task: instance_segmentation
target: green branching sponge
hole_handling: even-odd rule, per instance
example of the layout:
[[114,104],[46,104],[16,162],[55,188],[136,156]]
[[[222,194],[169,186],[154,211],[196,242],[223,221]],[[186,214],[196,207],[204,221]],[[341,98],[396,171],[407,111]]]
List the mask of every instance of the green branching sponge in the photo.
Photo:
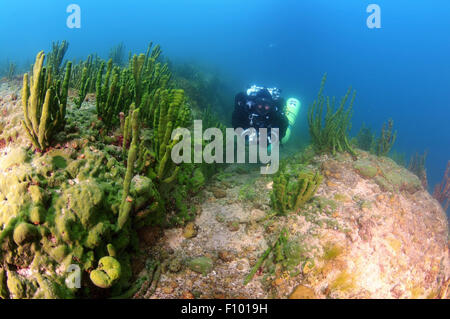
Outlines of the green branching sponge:
[[376,154],[379,156],[386,156],[391,150],[396,140],[397,135],[397,131],[393,132],[393,125],[394,123],[392,119],[389,119],[388,122],[387,127],[385,122],[383,125],[381,135],[377,140],[376,150]]
[[358,148],[363,150],[366,151],[371,151],[374,146],[374,139],[375,141],[374,135],[369,127],[367,127],[363,122],[363,124],[355,139],[355,143]]
[[108,114],[108,111],[113,111],[112,109],[113,103],[117,100],[119,92],[117,88],[119,76],[119,68],[113,68],[112,60],[108,60],[107,67],[105,78],[103,80],[104,62],[101,66],[97,76],[97,82],[96,86],[97,94],[97,112],[98,116],[102,119],[105,124],[109,124],[105,120]]
[[323,78],[317,100],[315,100],[309,111],[308,119],[309,129],[313,145],[316,150],[321,153],[330,153],[334,155],[338,152],[347,152],[356,157],[356,154],[349,142],[349,132],[351,128],[350,122],[352,115],[352,109],[356,93],[354,92],[351,99],[349,107],[345,110],[345,105],[350,97],[351,91],[351,87],[342,99],[338,108],[335,108],[335,98],[324,97],[323,92],[327,75],[325,74]]
[[318,172],[314,173],[304,171],[300,172],[296,178],[292,178],[282,170],[274,179],[273,184],[273,190],[271,196],[272,207],[279,213],[283,215],[290,211],[298,212],[303,206],[303,205],[313,197],[321,183],[323,178]]
[[43,51],[38,53],[33,69],[33,76],[25,74],[23,80],[22,103],[24,115],[24,119],[22,123],[26,133],[36,150],[44,151],[49,146],[52,136],[55,132],[64,129],[67,103],[68,89],[72,63],[68,62],[66,67],[66,71],[62,87],[60,81],[53,78],[51,72],[47,71],[43,66],[45,55]]
[[130,64],[131,70],[133,76],[135,92],[135,102],[137,106],[140,106],[143,93],[144,85],[142,77],[143,77],[143,71],[144,65],[146,61],[146,56],[143,54],[138,55],[140,56],[134,55]]
[[288,229],[283,229],[274,244],[269,246],[263,254],[252,268],[250,272],[246,277],[244,281],[244,286],[248,284],[252,279],[257,272],[264,264],[266,260],[269,256],[272,253],[276,262],[280,262],[283,257],[283,247],[288,244]]
[[138,150],[139,128],[139,108],[133,111],[131,120],[132,132],[132,139],[129,151],[128,152],[127,168],[124,180],[123,187],[123,192],[121,204],[119,212],[118,225],[119,230],[123,228],[128,219],[132,206],[132,200],[129,196],[131,181],[134,175],[134,168]]
[[111,49],[109,54],[109,58],[113,61],[114,64],[118,66],[122,66],[124,64],[125,56],[125,46],[123,42],[120,43],[112,48]]
[[[103,63],[98,69],[96,81],[97,105],[97,113],[108,128],[112,128],[115,124],[120,112],[127,114],[132,103],[141,110],[141,117],[150,125],[153,118],[155,105],[154,98],[157,90],[167,89],[171,74],[166,63],[163,65],[157,61],[161,53],[159,46],[157,46],[150,52],[151,44],[146,54],[130,56],[128,67],[114,67],[113,60],[110,59],[107,64]],[[104,73],[106,65],[106,73]]]
[[85,99],[90,85],[91,80],[92,79],[88,77],[88,68],[84,66],[82,73],[81,81],[78,96],[77,98],[74,98],[74,102],[77,107],[77,108],[81,108],[81,106]]
[[171,74],[167,64],[162,65],[158,60],[161,54],[161,50],[159,45],[155,46],[152,51],[152,43],[150,43],[146,55],[134,56],[130,63],[130,68],[133,75],[133,85],[135,88],[135,101],[137,106],[141,108],[142,112],[142,116],[150,125],[153,120],[153,112],[156,105],[154,99],[157,90],[167,89]]
[[57,77],[61,72],[61,66],[65,55],[67,51],[69,46],[68,42],[64,40],[60,44],[58,40],[55,44],[55,42],[52,43],[52,51],[49,53],[46,65],[47,69],[50,69],[54,76]]
[[16,70],[17,66],[16,64],[11,62],[9,65],[9,67],[7,75],[8,80],[12,80],[15,74],[16,74]]
[[165,90],[158,90],[155,95],[155,101],[156,105],[154,110],[153,121],[154,134],[153,145],[156,155],[156,160],[157,164],[154,172],[158,180],[164,183],[170,183],[174,181],[179,171],[179,167],[172,167],[175,165],[170,160],[171,153],[172,149],[178,140],[171,141],[171,135],[173,130],[179,127],[185,127],[190,123],[191,119],[190,111],[185,102],[184,90]]
[[[96,55],[89,55],[85,61],[80,61],[76,64],[74,64],[72,70],[71,87],[77,90],[82,90],[85,85],[85,79],[89,79],[89,84],[86,89],[88,93],[95,93],[96,78],[100,69],[101,65],[103,61],[99,56],[95,54]],[[84,71],[85,67],[87,69],[86,76]]]
[[[103,91],[102,83],[103,81],[103,75],[105,67],[105,62],[102,62],[97,74],[96,83],[96,107],[97,115],[100,117],[102,113],[102,109],[103,95],[102,97]],[[111,59],[109,63],[108,61],[108,69],[110,65],[112,69],[112,63]]]
[[97,113],[99,117],[108,128],[112,128],[116,123],[119,117],[120,112],[127,112],[132,101],[131,97],[132,93],[129,70],[127,69],[121,69],[118,67],[113,67],[112,60],[109,60],[107,64],[105,77],[103,74],[105,67],[104,61],[101,65],[97,74],[96,85]]

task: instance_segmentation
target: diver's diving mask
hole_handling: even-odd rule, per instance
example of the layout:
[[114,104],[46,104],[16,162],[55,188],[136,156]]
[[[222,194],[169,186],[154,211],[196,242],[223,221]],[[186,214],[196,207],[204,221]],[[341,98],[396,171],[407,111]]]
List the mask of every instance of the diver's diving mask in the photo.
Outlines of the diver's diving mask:
[[258,99],[255,101],[254,108],[256,113],[261,116],[265,116],[271,112],[273,108],[273,102],[267,99],[263,98],[262,99]]

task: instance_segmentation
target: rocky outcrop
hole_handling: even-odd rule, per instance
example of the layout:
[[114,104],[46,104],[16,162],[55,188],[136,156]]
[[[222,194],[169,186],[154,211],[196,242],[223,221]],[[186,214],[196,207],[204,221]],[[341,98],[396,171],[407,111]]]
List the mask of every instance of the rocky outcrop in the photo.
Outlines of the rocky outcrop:
[[[213,190],[219,188],[226,190],[226,198],[218,198],[207,190],[199,200],[201,208],[195,221],[197,237],[183,237],[183,229],[168,229],[153,250],[167,255],[167,261],[175,258],[188,261],[198,257],[212,259],[214,267],[211,271],[193,271],[192,267],[184,266],[181,271],[173,272],[167,271],[162,274],[160,285],[152,298],[181,298],[188,296],[203,298],[388,298],[432,298],[445,297],[450,271],[448,248],[448,227],[446,215],[437,201],[424,189],[416,176],[386,157],[377,157],[359,150],[357,159],[344,155],[315,157],[307,166],[302,154],[289,158],[288,165],[293,174],[303,166],[319,172],[325,177],[315,196],[297,214],[292,212],[282,217],[274,215],[270,207],[271,178],[260,176],[256,170],[243,175],[238,166],[232,166],[217,176]],[[272,252],[258,270],[248,285],[244,285],[244,280],[267,248],[273,245],[283,229],[289,234],[280,259]],[[251,196],[247,196],[249,190],[258,190]],[[238,227],[227,227],[232,222]]]

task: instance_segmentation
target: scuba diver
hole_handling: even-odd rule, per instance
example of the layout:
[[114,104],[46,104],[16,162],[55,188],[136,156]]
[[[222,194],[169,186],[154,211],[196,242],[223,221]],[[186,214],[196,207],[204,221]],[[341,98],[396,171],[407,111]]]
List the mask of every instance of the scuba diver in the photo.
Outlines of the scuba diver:
[[234,129],[241,128],[244,130],[243,134],[247,133],[250,128],[255,128],[257,136],[253,135],[249,136],[249,140],[259,137],[259,128],[267,128],[268,142],[269,147],[271,143],[271,138],[272,128],[279,128],[279,133],[278,140],[282,143],[286,143],[290,137],[291,131],[300,108],[300,102],[296,99],[290,98],[285,105],[285,100],[281,96],[281,90],[277,88],[269,88],[253,85],[247,91],[238,93],[235,98],[235,106],[232,117],[232,124]]

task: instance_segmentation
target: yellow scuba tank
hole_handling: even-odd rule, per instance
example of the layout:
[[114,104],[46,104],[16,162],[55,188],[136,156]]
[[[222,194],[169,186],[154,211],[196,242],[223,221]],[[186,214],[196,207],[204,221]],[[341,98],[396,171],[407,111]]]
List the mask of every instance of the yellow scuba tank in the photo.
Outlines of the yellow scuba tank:
[[289,123],[286,133],[282,141],[283,144],[287,142],[289,140],[293,126],[294,126],[295,122],[301,107],[301,104],[299,100],[294,98],[289,98],[287,101],[284,111]]

